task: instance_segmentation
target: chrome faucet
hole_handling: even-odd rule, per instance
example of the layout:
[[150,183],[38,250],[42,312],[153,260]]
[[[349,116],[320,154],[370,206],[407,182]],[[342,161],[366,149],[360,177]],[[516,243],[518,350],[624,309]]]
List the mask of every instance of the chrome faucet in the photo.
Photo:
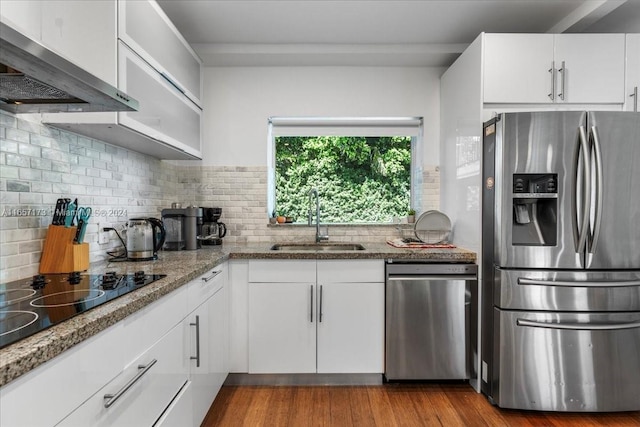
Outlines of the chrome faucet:
[[316,188],[312,188],[309,192],[309,202],[308,221],[308,225],[311,226],[313,225],[313,216],[312,205],[314,197],[315,199],[315,206],[316,210],[315,214],[316,220],[316,236],[315,240],[317,244],[323,241],[327,241],[329,238],[327,228],[327,234],[321,235],[320,230],[320,203],[318,190]]

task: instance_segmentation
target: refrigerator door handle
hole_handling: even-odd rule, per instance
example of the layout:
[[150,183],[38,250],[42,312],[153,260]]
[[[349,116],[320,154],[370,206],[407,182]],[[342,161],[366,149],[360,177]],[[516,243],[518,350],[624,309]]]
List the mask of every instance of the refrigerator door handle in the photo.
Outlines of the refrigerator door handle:
[[[589,189],[591,181],[589,151],[588,142],[584,125],[579,127],[579,144],[577,144],[574,158],[575,172],[575,177],[572,188],[572,210],[571,215],[573,224],[574,238],[576,245],[576,253],[583,253],[586,245],[586,241],[589,230],[589,210],[591,203],[591,193]],[[580,191],[582,200],[581,212],[578,211],[578,203],[579,193]],[[582,169],[580,166],[580,160],[582,160]],[[582,218],[578,219],[579,212]]]
[[595,164],[595,207],[593,231],[589,253],[595,253],[597,246],[602,222],[603,200],[603,170],[601,146],[597,128],[596,126],[592,126],[590,130],[590,138],[593,143],[593,153]]
[[517,280],[518,285],[538,285],[547,286],[570,287],[631,287],[640,286],[640,280],[616,281],[581,281],[551,280],[544,280],[523,278],[519,277]]
[[518,318],[515,323],[519,326],[532,327],[553,329],[570,330],[616,330],[640,328],[640,322],[620,323],[611,324],[585,323],[564,323],[542,322],[532,321]]

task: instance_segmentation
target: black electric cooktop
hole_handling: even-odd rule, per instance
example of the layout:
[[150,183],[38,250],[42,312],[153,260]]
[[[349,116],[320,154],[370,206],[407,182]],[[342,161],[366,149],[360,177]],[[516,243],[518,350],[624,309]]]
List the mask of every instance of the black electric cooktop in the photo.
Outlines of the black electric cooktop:
[[150,275],[138,270],[135,274],[118,274],[111,272],[101,275],[88,275],[79,273],[38,275],[28,279],[19,280],[0,285],[0,348],[4,347],[93,308],[162,278],[167,275]]

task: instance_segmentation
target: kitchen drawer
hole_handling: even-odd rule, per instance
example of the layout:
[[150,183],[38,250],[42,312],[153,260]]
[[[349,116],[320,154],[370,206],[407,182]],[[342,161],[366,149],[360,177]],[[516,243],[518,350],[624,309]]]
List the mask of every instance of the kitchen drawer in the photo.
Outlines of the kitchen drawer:
[[122,370],[125,364],[123,348],[126,344],[124,331],[122,325],[118,323],[43,364],[23,376],[0,388],[0,426],[14,427],[53,426],[77,408],[89,397],[118,375]]
[[225,285],[226,281],[227,271],[225,265],[219,265],[209,271],[203,275],[191,281],[188,285],[188,304],[187,313],[190,313],[207,300]]
[[249,282],[260,282],[265,283],[269,282],[284,283],[290,282],[307,283],[316,283],[316,260],[249,260]]
[[327,261],[319,260],[317,266],[318,284],[326,283],[347,282],[351,283],[384,282],[384,260],[333,260]]
[[187,286],[183,286],[178,289],[121,321],[125,331],[126,343],[120,350],[124,355],[127,363],[137,358],[145,351],[153,345],[172,328],[183,320],[188,313],[187,308]]
[[162,416],[154,426],[155,427],[181,427],[196,426],[192,409],[193,393],[192,382],[187,382],[180,392]]
[[498,370],[496,404],[502,408],[514,408],[528,410],[545,410],[582,412],[625,411],[637,410],[640,393],[640,371],[638,367],[638,356],[640,349],[640,312],[604,313],[579,313],[508,311],[494,308],[494,319],[500,342],[496,347],[499,351],[497,365]]
[[[175,327],[156,344],[132,363],[119,375],[61,422],[59,426],[69,427],[104,426],[151,426],[157,421],[188,380],[188,366],[183,354],[183,326],[179,325]],[[105,395],[114,395],[109,400]],[[110,402],[110,407],[104,407]]]

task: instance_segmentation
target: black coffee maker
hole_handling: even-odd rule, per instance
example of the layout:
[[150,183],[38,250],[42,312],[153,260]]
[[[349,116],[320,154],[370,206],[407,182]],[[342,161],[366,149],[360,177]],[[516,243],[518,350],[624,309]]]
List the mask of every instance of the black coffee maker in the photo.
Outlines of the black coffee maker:
[[225,224],[218,221],[222,212],[222,208],[203,208],[203,218],[202,233],[199,239],[203,245],[222,245],[222,238],[226,235],[227,229]]

